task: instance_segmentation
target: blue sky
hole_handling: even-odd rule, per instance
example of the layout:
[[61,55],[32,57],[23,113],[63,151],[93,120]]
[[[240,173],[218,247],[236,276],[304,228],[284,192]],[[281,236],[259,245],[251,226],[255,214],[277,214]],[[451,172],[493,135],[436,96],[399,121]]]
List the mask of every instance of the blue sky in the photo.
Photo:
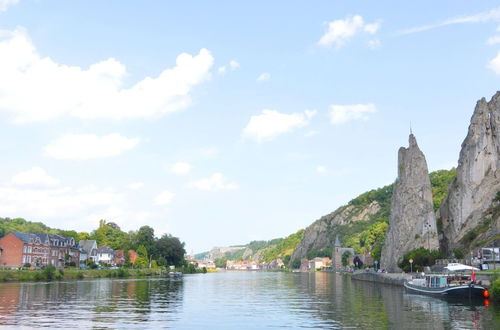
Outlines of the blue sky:
[[500,83],[500,7],[496,1],[422,1],[417,3],[305,1],[267,1],[238,4],[233,2],[101,1],[0,0],[0,151],[3,155],[0,174],[0,216],[42,221],[53,227],[90,232],[101,218],[118,223],[126,231],[150,224],[158,235],[169,232],[185,241],[188,252],[285,236],[302,228],[363,192],[391,183],[396,177],[397,149],[407,144],[410,121],[431,170],[454,167],[476,101],[482,97],[491,98]]

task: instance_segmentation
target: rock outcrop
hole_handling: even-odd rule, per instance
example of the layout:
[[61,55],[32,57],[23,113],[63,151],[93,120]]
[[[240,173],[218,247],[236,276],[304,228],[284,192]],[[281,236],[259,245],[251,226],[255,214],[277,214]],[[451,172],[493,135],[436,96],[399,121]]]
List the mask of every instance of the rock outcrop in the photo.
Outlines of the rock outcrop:
[[413,249],[422,247],[433,250],[439,248],[435,215],[433,209],[432,190],[425,156],[419,148],[414,135],[409,135],[409,148],[400,147],[398,155],[398,177],[395,183],[391,203],[391,212],[389,220],[389,229],[386,235],[384,246],[382,250],[381,267],[391,272],[399,271],[398,262],[402,260],[403,255]]
[[[443,226],[442,246],[450,255],[453,247],[463,247],[467,243],[463,240],[466,235],[477,227],[483,219],[484,212],[490,207],[495,196],[500,189],[500,92],[497,92],[488,103],[484,97],[477,102],[466,137],[462,144],[457,170],[457,176],[448,188],[448,195],[440,209],[440,215]],[[474,234],[469,237],[473,238]]]
[[377,201],[373,201],[366,206],[361,208],[354,205],[349,205],[343,206],[331,213],[322,217],[306,228],[303,239],[302,240],[293,253],[290,259],[291,261],[300,260],[307,256],[308,252],[315,251],[323,251],[328,248],[332,248],[335,241],[335,238],[338,234],[337,230],[338,226],[343,226],[352,224],[359,221],[368,221],[382,209]]

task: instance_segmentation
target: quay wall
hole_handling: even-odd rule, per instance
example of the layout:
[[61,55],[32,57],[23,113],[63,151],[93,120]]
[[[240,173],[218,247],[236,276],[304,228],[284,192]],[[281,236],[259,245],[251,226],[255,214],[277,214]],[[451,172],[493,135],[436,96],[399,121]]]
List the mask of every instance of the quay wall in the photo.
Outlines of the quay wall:
[[357,280],[371,282],[381,283],[391,285],[403,286],[404,281],[411,279],[411,274],[393,273],[387,273],[365,272],[359,272],[352,275],[352,279]]

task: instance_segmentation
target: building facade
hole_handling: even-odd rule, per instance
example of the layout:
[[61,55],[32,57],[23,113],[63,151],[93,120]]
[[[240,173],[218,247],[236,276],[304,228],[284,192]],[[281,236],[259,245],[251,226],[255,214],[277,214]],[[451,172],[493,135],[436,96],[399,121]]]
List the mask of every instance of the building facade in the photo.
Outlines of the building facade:
[[14,231],[9,233],[0,239],[0,266],[10,268],[14,268],[26,265],[26,266],[45,267],[51,265],[57,268],[61,268],[68,264],[73,264],[78,267],[80,254],[74,239],[66,236],[37,233],[23,233]]

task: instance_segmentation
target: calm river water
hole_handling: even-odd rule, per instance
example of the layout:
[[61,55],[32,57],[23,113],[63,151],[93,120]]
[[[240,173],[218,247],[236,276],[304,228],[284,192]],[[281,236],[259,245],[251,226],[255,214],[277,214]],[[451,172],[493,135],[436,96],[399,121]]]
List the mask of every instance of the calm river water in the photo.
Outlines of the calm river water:
[[221,273],[188,275],[181,279],[103,279],[45,283],[0,283],[0,326],[8,327],[91,328],[164,328],[187,329],[257,329],[280,328],[284,329],[311,328],[413,329],[500,329],[500,306],[491,305],[487,306],[483,303],[450,302],[435,298],[405,293],[402,288],[355,281],[346,276],[322,272],[308,273],[222,272]]

